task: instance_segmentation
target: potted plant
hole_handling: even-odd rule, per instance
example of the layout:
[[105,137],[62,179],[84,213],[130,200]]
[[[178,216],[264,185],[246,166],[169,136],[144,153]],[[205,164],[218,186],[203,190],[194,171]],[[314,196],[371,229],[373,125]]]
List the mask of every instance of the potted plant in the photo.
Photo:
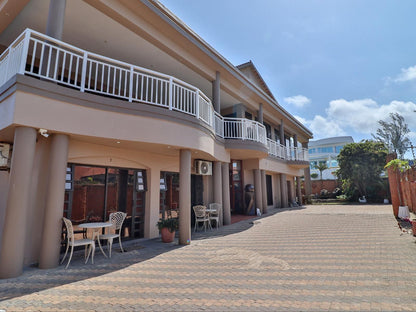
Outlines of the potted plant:
[[161,234],[162,240],[164,243],[168,243],[173,242],[175,235],[176,230],[177,230],[179,225],[178,218],[164,218],[166,219],[161,219],[157,222],[157,226]]
[[[397,218],[398,217],[400,209],[401,208],[408,211],[408,207],[406,207],[405,199],[402,198],[402,196],[400,188],[401,186],[401,182],[400,173],[410,169],[410,167],[407,161],[399,159],[398,160],[397,158],[390,161],[386,164],[384,168],[387,169],[392,169],[394,173],[396,178],[395,181],[389,177],[390,185],[391,186],[393,181],[396,186],[396,188],[398,199],[399,204],[397,205],[400,207],[396,208],[393,204],[394,214]],[[391,188],[392,196],[392,202],[393,200],[393,193],[392,188]]]

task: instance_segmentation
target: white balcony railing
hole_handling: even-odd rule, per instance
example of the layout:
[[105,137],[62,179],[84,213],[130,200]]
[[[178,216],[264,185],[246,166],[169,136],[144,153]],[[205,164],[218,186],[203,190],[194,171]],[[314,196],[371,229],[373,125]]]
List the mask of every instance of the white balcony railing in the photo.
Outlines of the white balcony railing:
[[268,138],[267,139],[267,143],[269,151],[269,155],[279,158],[288,160],[301,161],[309,161],[308,152],[308,150],[304,148],[294,147],[287,147],[283,145]]
[[268,146],[270,155],[285,159],[307,159],[307,152],[302,149],[289,150],[283,146],[277,146],[275,142],[267,140],[265,127],[258,122],[242,118],[225,118],[215,112],[210,99],[197,88],[185,82],[170,76],[86,51],[27,28],[0,56],[0,87],[16,74],[28,75],[50,81],[86,92],[94,93],[121,99],[131,102],[135,102],[158,106],[177,111],[194,116],[209,126],[216,135],[225,139],[236,139],[254,141]]

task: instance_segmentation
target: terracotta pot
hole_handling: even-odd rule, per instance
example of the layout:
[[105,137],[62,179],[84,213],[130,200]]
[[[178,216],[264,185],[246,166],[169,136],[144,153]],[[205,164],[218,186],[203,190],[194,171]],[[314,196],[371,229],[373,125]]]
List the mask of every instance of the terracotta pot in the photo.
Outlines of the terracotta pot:
[[162,241],[165,243],[169,243],[173,242],[175,235],[175,230],[174,232],[170,232],[168,228],[163,228],[161,229],[161,233]]

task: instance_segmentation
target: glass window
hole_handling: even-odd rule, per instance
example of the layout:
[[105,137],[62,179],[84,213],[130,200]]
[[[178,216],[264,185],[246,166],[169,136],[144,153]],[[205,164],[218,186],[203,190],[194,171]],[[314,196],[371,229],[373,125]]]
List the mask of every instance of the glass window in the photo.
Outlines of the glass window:
[[338,167],[338,161],[336,160],[331,160],[331,167]]
[[343,146],[336,146],[335,148],[335,152],[338,153],[340,153],[341,149],[342,151]]

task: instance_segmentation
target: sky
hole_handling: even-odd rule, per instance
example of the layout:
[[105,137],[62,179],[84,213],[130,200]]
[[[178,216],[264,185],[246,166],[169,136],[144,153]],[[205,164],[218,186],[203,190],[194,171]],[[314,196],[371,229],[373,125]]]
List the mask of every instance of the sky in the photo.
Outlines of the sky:
[[238,65],[251,60],[254,64],[279,103],[313,132],[313,140],[335,136],[352,136],[355,142],[372,138],[371,134],[376,132],[379,120],[390,121],[389,114],[396,111],[403,116],[411,131],[408,137],[416,146],[416,1],[410,0],[251,0],[159,0],[209,44],[233,64]]

